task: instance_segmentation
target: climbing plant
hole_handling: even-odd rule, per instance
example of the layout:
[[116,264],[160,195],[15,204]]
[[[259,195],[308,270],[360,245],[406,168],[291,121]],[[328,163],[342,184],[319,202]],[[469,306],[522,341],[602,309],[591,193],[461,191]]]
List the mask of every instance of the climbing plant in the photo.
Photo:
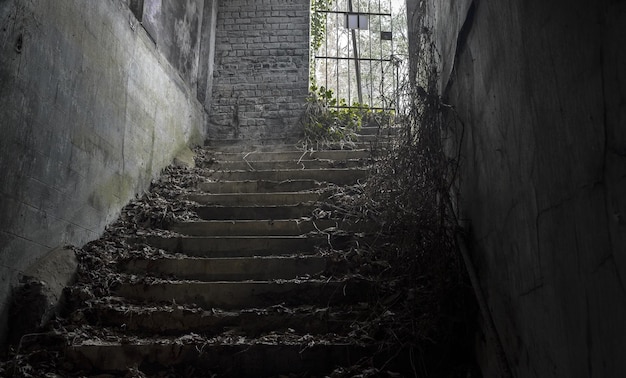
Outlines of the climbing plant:
[[332,4],[334,0],[312,0],[311,5],[311,47],[312,51],[316,51],[322,46],[326,33],[325,14],[322,12],[329,11]]
[[334,143],[338,143],[342,146],[352,144],[356,138],[357,131],[361,128],[363,117],[369,110],[367,107],[359,107],[359,104],[352,104],[356,107],[347,107],[345,100],[336,98],[332,90],[327,89],[323,86],[319,88],[313,84],[307,102],[305,110],[301,118],[301,122],[304,130],[304,139],[302,144],[306,146],[324,147],[328,147]]
[[310,90],[305,111],[301,119],[304,132],[303,146],[328,147],[336,143],[341,147],[354,145],[356,134],[363,124],[370,124],[375,121],[379,126],[382,122],[387,123],[393,116],[393,111],[372,111],[368,105],[356,102],[350,103],[331,89],[322,86],[318,86],[315,69],[316,65],[315,54],[324,44],[327,34],[327,11],[331,10],[336,0],[311,0],[311,28],[310,47],[311,51],[310,74]]
[[374,110],[367,105],[355,102],[349,105],[345,99],[338,99],[332,90],[322,86],[318,87],[313,83],[307,102],[305,110],[300,120],[304,131],[304,138],[301,142],[306,149],[310,147],[320,148],[331,147],[354,147],[358,132],[364,126],[372,126],[382,128],[388,127],[395,118],[395,111],[378,109]]
[[[454,109],[439,96],[439,73],[436,65],[438,56],[427,29],[423,28],[419,37],[421,53],[416,62],[416,78],[400,87],[407,94],[407,106],[393,118],[393,132],[391,139],[378,146],[371,145],[376,158],[367,181],[348,188],[340,188],[330,197],[335,201],[332,209],[335,217],[358,222],[365,220],[374,224],[379,233],[371,246],[360,246],[345,255],[346,260],[367,274],[375,274],[376,292],[371,312],[372,321],[362,327],[385,340],[387,351],[408,350],[414,376],[452,377],[473,375],[474,364],[471,351],[474,334],[474,318],[477,308],[465,267],[457,246],[456,236],[459,230],[455,199],[451,190],[455,182],[460,159],[458,153],[463,134],[455,135],[449,123],[459,121]],[[384,330],[379,329],[380,324],[385,324]]]
[[310,32],[310,67],[312,67],[309,74],[311,83],[315,85],[315,52],[317,52],[323,44],[326,37],[326,14],[323,12],[330,10],[334,0],[311,0]]

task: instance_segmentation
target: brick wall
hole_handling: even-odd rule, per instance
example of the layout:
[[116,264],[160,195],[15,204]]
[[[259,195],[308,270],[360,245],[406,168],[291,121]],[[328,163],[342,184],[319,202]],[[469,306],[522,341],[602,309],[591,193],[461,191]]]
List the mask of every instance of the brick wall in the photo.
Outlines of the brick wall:
[[253,140],[275,138],[298,133],[297,121],[308,91],[309,0],[233,0],[220,2],[217,22],[214,85],[209,127],[209,139],[230,139]]

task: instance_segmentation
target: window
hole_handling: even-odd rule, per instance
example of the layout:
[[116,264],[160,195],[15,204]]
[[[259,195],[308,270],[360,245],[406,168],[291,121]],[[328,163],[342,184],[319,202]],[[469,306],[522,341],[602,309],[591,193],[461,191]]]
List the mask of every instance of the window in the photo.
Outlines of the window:
[[130,9],[137,19],[137,20],[141,22],[143,20],[143,16],[144,0],[129,0],[129,7]]
[[369,19],[367,15],[358,14],[354,13],[347,13],[345,17],[345,24],[346,28],[351,29],[369,30]]

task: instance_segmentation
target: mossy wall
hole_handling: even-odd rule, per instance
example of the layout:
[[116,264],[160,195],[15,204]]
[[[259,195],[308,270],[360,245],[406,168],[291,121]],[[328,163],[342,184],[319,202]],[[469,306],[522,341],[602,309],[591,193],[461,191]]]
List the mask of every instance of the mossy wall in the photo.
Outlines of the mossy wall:
[[[52,248],[66,244],[80,245],[99,236],[106,224],[115,218],[122,206],[149,186],[150,181],[186,146],[201,143],[205,136],[205,113],[195,94],[197,81],[190,79],[195,63],[182,72],[170,63],[171,56],[164,57],[123,0],[106,0],[89,2],[74,0],[43,1],[27,0],[0,0],[0,170],[3,176],[0,185],[0,339],[6,328],[6,302],[11,285],[22,270]],[[189,20],[192,27],[178,29],[197,34],[199,20]],[[200,44],[195,42],[189,45],[198,50]]]

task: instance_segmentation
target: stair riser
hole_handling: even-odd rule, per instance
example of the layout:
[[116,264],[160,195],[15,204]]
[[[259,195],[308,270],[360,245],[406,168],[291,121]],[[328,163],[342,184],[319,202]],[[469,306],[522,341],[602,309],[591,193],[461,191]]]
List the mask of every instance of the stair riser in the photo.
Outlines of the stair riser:
[[[183,310],[168,311],[135,312],[124,309],[96,308],[90,309],[86,316],[90,321],[109,327],[124,327],[127,331],[149,333],[163,335],[174,335],[191,332],[208,336],[219,334],[228,329],[236,329],[240,332],[244,332],[250,337],[255,337],[272,331],[285,332],[291,329],[300,334],[317,334],[338,333],[350,330],[350,325],[356,317],[353,312],[348,316],[337,316],[324,312],[296,313],[265,313],[261,310],[244,312],[231,312],[226,315],[215,315],[210,312],[197,313]],[[366,317],[365,312],[361,317]]]
[[195,211],[201,219],[210,220],[242,220],[265,219],[285,219],[306,217],[311,216],[317,206],[299,205],[293,205],[289,206],[227,206],[223,207],[215,206],[208,206],[198,207]]
[[270,152],[222,153],[219,152],[214,155],[215,159],[221,161],[262,161],[311,160],[318,159],[342,161],[353,159],[370,159],[370,152],[367,150],[331,150],[327,151],[316,151],[312,152],[294,151]]
[[301,203],[318,201],[326,198],[322,193],[314,192],[282,192],[280,193],[265,193],[235,194],[191,194],[185,195],[185,199],[196,202],[201,205],[246,206],[283,205],[293,205]]
[[[283,144],[271,144],[273,143],[252,145],[246,147],[235,145],[230,145],[227,141],[221,145],[211,145],[210,150],[217,153],[231,153],[245,156],[246,154],[253,153],[291,152],[293,152],[293,147],[287,147]],[[322,147],[328,148],[325,151],[370,151],[371,146],[383,146],[389,142],[389,140],[383,139],[372,142],[370,141],[363,141],[359,140],[355,142],[347,143],[338,142],[323,146],[311,146],[306,149],[316,149]]]
[[367,134],[359,135],[357,139],[357,143],[377,143],[382,144],[386,143],[390,141],[390,135],[383,132],[382,133],[378,135],[372,134]]
[[[189,222],[177,224],[170,227],[170,230],[182,234],[192,236],[268,236],[272,235],[277,236],[293,236],[306,234],[310,232],[324,230],[333,227],[339,226],[339,222],[328,220],[305,221],[287,220],[262,220],[256,221],[252,220],[250,221],[221,221]],[[345,226],[344,230],[348,230],[350,226]]]
[[347,185],[352,184],[367,177],[368,173],[367,169],[329,169],[319,170],[312,169],[308,170],[287,170],[265,171],[236,171],[222,172],[222,171],[207,173],[206,176],[212,179],[217,180],[244,181],[242,180],[269,180],[278,181],[304,179],[308,179],[323,182],[329,182],[341,185]]
[[173,275],[180,279],[211,281],[264,280],[281,279],[291,279],[308,275],[312,275],[323,272],[326,268],[326,259],[318,257],[310,257],[308,258],[250,258],[228,259],[170,259],[148,260],[132,260],[123,265],[123,271],[136,274]]
[[362,136],[367,135],[379,135],[384,137],[386,136],[393,135],[397,135],[399,130],[398,128],[384,127],[363,127],[359,130],[359,134]]
[[172,282],[144,284],[123,284],[115,290],[115,294],[132,300],[166,302],[170,303],[174,301],[178,304],[194,304],[206,309],[216,308],[227,309],[239,309],[249,307],[266,307],[279,304],[296,305],[305,304],[321,306],[336,305],[346,303],[354,303],[367,300],[368,290],[363,283],[306,281],[298,282],[289,281],[285,282],[217,282],[176,281]]
[[[149,236],[144,240],[149,244],[157,248],[163,249],[173,253],[179,253],[194,257],[242,257],[265,256],[274,256],[300,254],[314,254],[317,248],[324,247],[345,248],[355,244],[354,238],[349,236],[321,236],[301,237],[297,236],[255,237],[171,237]],[[367,243],[367,240],[359,239],[359,243]]]
[[147,240],[148,244],[175,253],[181,253],[189,256],[202,257],[239,257],[266,256],[286,254],[305,253],[314,253],[316,246],[322,245],[326,242],[326,238],[293,238],[285,237],[263,238],[231,238],[189,237],[175,238],[149,237]]
[[299,180],[277,181],[256,181],[225,181],[201,183],[197,187],[204,192],[216,194],[227,193],[265,193],[306,191],[324,189],[329,185],[312,180]]
[[293,138],[289,137],[287,138],[265,138],[252,141],[247,141],[236,139],[216,139],[208,140],[204,143],[208,150],[215,152],[246,153],[261,151],[264,152],[276,152],[293,151],[297,149],[296,144],[300,137],[295,137]]
[[346,160],[342,161],[336,160],[310,160],[262,161],[248,161],[215,161],[211,163],[200,164],[200,167],[209,169],[222,171],[227,170],[241,170],[245,171],[299,169],[321,169],[363,167],[367,163],[359,160]]
[[335,366],[350,366],[371,352],[364,348],[353,345],[315,345],[299,344],[295,345],[245,344],[240,345],[186,344],[171,343],[158,345],[151,344],[147,345],[114,344],[106,345],[88,345],[68,347],[65,353],[67,360],[71,361],[80,369],[88,371],[127,372],[130,367],[135,366],[149,374],[165,371],[172,367],[188,368],[193,367],[197,377],[203,372],[217,374],[230,377],[262,377],[296,373],[321,374],[329,373]]

